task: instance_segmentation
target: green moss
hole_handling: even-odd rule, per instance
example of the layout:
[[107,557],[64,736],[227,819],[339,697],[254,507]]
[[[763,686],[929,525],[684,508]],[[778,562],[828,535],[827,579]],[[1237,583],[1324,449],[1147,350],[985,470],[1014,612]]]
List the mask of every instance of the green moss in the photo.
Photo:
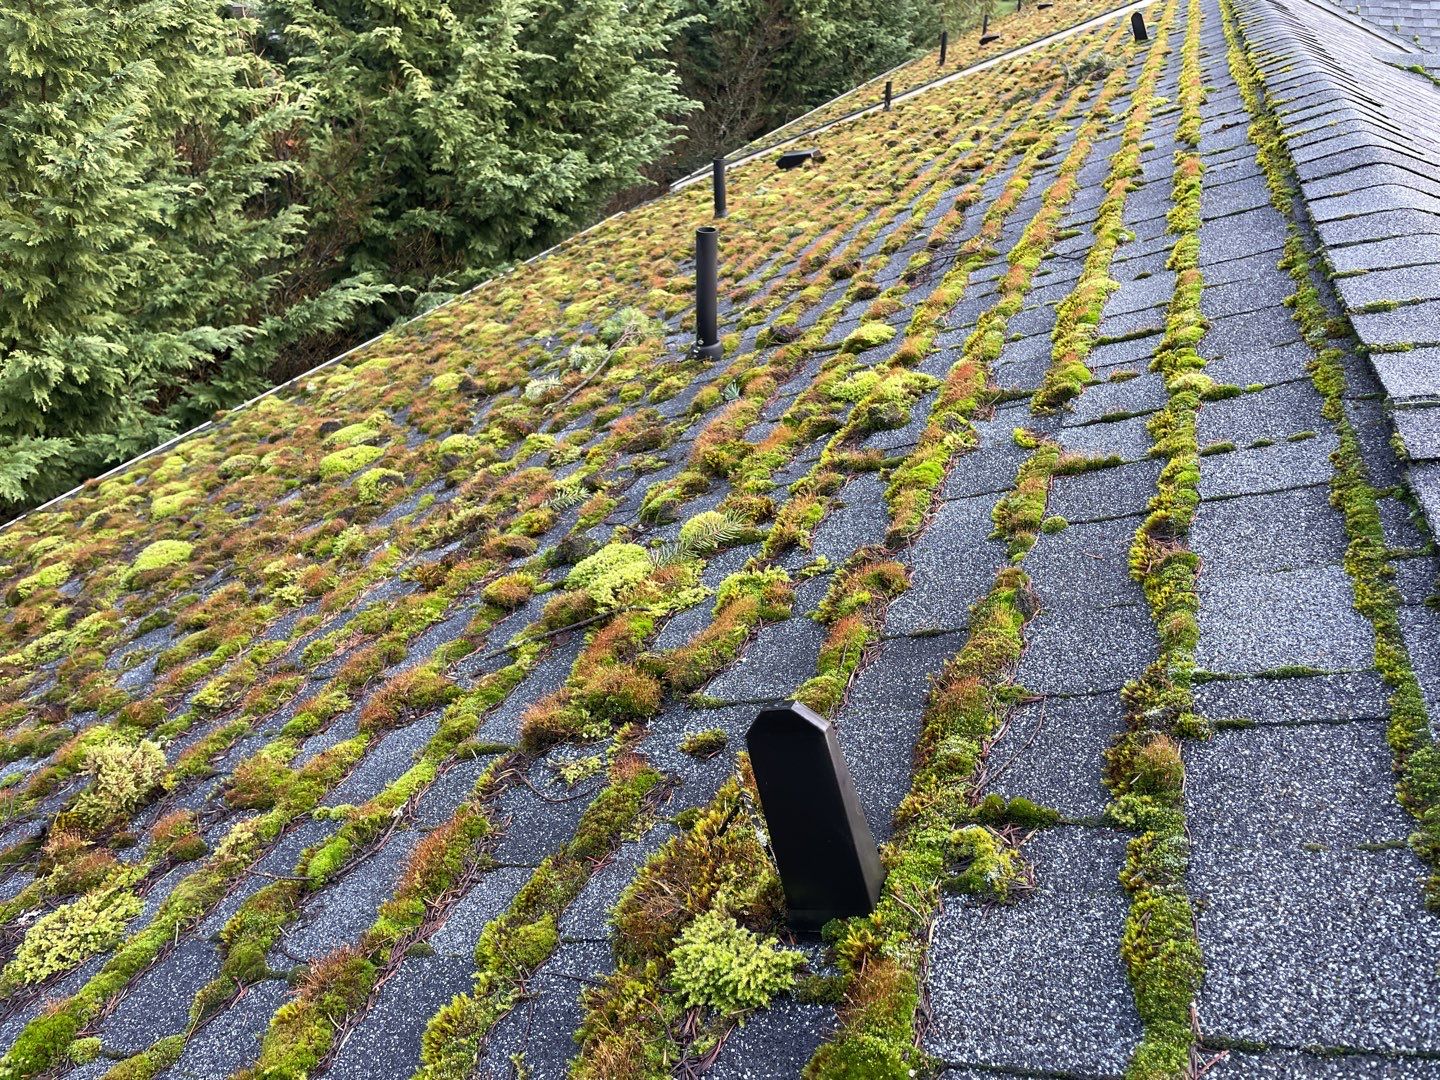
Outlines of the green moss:
[[55,588],[63,584],[70,576],[72,568],[70,563],[62,560],[48,565],[17,582],[15,590],[21,599],[27,599],[34,593],[41,590]]
[[422,1037],[422,1074],[439,1077],[469,1076],[474,1070],[482,1043],[491,1026],[518,1001],[525,978],[551,954],[559,940],[556,928],[559,915],[585,885],[595,867],[615,849],[662,778],[653,770],[638,766],[616,776],[586,810],[569,845],[542,862],[502,915],[490,921],[482,931],[475,951],[476,971],[472,992],[457,995],[431,1018]]
[[383,455],[383,449],[376,446],[361,444],[332,452],[321,459],[318,466],[319,475],[322,480],[335,480],[349,475],[370,464]]
[[898,333],[894,327],[882,322],[863,322],[847,336],[842,344],[842,350],[851,353],[862,352],[885,344],[894,339]]
[[772,997],[793,987],[795,972],[806,964],[803,953],[779,948],[774,938],[762,938],[736,924],[732,918],[707,911],[689,924],[681,934],[669,957],[671,968],[670,980],[684,1007],[705,1007],[728,1017],[768,1005]]
[[405,479],[404,474],[395,470],[384,468],[371,469],[360,475],[355,484],[355,493],[360,502],[371,503],[379,501],[384,491],[404,485]]
[[194,545],[188,542],[174,539],[155,541],[142,550],[130,566],[128,576],[132,577],[139,574],[175,566],[188,561],[193,553]]
[[150,515],[153,520],[161,520],[176,516],[186,507],[196,500],[198,494],[189,488],[157,496],[151,500]]
[[705,731],[687,735],[681,742],[680,747],[681,751],[696,758],[707,759],[715,756],[724,750],[729,738],[723,729],[710,729]]
[[582,560],[571,569],[566,580],[567,588],[585,592],[602,610],[617,607],[627,589],[649,578],[654,568],[650,556],[643,547],[633,543],[613,542]]
[[457,433],[448,436],[439,443],[437,449],[441,454],[454,456],[461,459],[470,459],[480,452],[482,445],[477,438],[469,434]]
[[430,382],[430,389],[441,394],[450,394],[460,387],[464,378],[460,373],[449,371],[438,375]]
[[104,742],[86,749],[85,767],[92,779],[91,785],[74,803],[73,812],[80,820],[97,827],[137,807],[158,787],[166,773],[166,758],[158,745],[150,740],[142,740],[133,746],[122,742]]
[[345,448],[352,447],[378,437],[379,431],[374,425],[367,422],[351,423],[338,429],[326,437],[325,441],[328,445]]
[[952,833],[950,840],[951,856],[960,866],[950,880],[951,886],[963,891],[981,895],[1002,903],[1013,900],[1032,881],[1032,874],[1016,849],[1005,842],[999,834],[984,825],[975,824],[966,826]]
[[1052,808],[1041,806],[1026,798],[1019,796],[1009,799],[992,792],[985,797],[976,808],[976,818],[985,824],[994,825],[1014,824],[1027,829],[1047,828],[1060,823],[1061,815]]
[[74,968],[90,957],[114,947],[124,934],[126,924],[142,910],[143,902],[131,892],[121,889],[108,889],[80,898],[42,917],[31,926],[11,960],[0,973],[0,994],[9,995],[21,987],[38,983]]
[[538,582],[534,575],[525,571],[519,571],[496,579],[487,585],[482,592],[484,599],[495,606],[507,611],[518,609],[534,595]]
[[259,468],[260,460],[255,454],[234,454],[222,461],[217,470],[221,478],[230,479],[247,475]]
[[77,1065],[85,1065],[98,1058],[102,1048],[102,1040],[98,1037],[88,1037],[75,1040],[70,1046],[68,1053],[69,1060]]

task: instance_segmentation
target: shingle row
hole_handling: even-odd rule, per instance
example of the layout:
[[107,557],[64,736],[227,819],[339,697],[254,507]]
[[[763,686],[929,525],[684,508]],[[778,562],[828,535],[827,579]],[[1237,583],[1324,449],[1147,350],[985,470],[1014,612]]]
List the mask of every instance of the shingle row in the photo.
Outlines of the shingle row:
[[[1411,463],[1408,475],[1433,527],[1440,525],[1440,269],[1440,90],[1429,77],[1407,68],[1424,62],[1423,52],[1396,53],[1398,41],[1313,0],[1236,0],[1241,22],[1283,131],[1310,216],[1336,276],[1336,290],[1371,357]],[[1370,4],[1381,26],[1390,24],[1381,4]]]

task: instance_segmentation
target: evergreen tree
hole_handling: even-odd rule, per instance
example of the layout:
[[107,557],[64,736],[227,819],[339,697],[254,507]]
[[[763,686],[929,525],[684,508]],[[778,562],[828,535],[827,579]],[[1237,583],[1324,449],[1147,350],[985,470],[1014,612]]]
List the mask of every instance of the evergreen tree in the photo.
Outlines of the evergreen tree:
[[675,131],[670,120],[687,109],[665,53],[677,24],[671,0],[276,0],[267,9],[283,64],[314,104],[306,151],[308,189],[317,212],[311,223],[314,250],[331,252],[337,274],[371,270],[416,291],[460,288],[497,266],[564,236],[614,192],[638,179],[640,167],[661,155]]
[[685,0],[684,14],[691,16],[672,53],[683,76],[682,91],[703,106],[688,123],[685,141],[659,171],[679,176],[711,158],[734,150],[754,138],[915,55],[919,48],[934,46],[942,27],[955,29],[978,21],[983,0]]
[[342,326],[381,291],[365,280],[322,291],[298,292],[285,267],[301,236],[303,207],[276,201],[289,166],[276,153],[304,113],[250,46],[250,24],[222,18],[210,0],[20,0],[0,23],[0,171],[7,193],[0,205],[0,503],[12,509],[44,498],[263,388],[274,355],[298,339]]

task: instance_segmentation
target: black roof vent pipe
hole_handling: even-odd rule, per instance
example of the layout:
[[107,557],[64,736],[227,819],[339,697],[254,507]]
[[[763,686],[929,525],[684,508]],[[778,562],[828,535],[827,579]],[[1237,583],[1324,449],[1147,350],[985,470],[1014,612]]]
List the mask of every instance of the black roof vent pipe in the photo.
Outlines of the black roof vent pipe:
[[942,30],[940,37],[939,66],[944,66],[946,62],[948,43],[948,31]]
[[696,265],[696,312],[697,336],[694,353],[708,359],[719,359],[723,354],[723,348],[719,340],[718,329],[718,231],[713,225],[697,228],[695,245]]
[[999,40],[999,34],[988,33],[988,7],[982,15],[982,24],[980,42],[982,46],[993,42]]
[[712,180],[714,211],[715,218],[723,220],[728,214],[726,187],[726,165],[724,157],[716,157],[712,163]]
[[1144,43],[1148,41],[1148,36],[1143,15],[1138,11],[1132,14],[1131,22],[1134,39],[1137,43]]

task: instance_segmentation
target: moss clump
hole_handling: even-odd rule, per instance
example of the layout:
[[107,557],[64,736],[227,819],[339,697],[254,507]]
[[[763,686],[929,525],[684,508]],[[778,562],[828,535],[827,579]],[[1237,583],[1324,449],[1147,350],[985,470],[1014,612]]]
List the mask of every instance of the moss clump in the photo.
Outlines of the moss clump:
[[67,1055],[72,1063],[79,1065],[85,1065],[98,1058],[102,1048],[102,1040],[98,1037],[88,1037],[75,1040],[70,1046]]
[[660,712],[661,690],[659,682],[653,677],[620,663],[606,666],[586,680],[584,686],[576,692],[576,699],[592,720],[614,727],[634,721],[646,720]]
[[194,551],[194,545],[185,541],[171,539],[155,541],[142,550],[131,565],[126,575],[127,581],[132,579],[137,575],[178,565],[189,560]]
[[380,447],[362,444],[332,452],[321,459],[318,466],[319,475],[322,480],[334,480],[350,475],[381,457],[384,451]]
[[535,575],[522,571],[503,576],[488,584],[481,594],[487,602],[507,611],[515,610],[524,604],[534,595],[537,583]]
[[71,564],[66,561],[60,561],[51,564],[20,580],[15,587],[15,592],[20,599],[26,599],[37,591],[58,587],[69,579],[72,569]]
[[230,479],[247,475],[259,467],[260,460],[255,454],[234,454],[222,461],[217,470],[221,478]]
[[685,1006],[709,1008],[725,1016],[735,1016],[751,1009],[765,1007],[776,994],[793,988],[795,972],[806,964],[803,953],[778,947],[773,938],[762,938],[738,925],[732,918],[706,911],[687,926],[670,954],[671,982]]
[[384,491],[404,485],[404,474],[396,470],[384,468],[374,468],[364,473],[356,480],[355,489],[357,498],[364,503],[378,502]]
[[157,496],[151,500],[150,515],[152,519],[157,521],[176,516],[196,499],[196,492],[187,488]]
[[91,786],[76,800],[72,812],[78,819],[92,826],[99,826],[135,808],[161,783],[166,771],[166,759],[158,744],[149,740],[143,740],[134,745],[118,742],[101,743],[89,749],[84,766],[92,779]]
[[566,580],[567,588],[581,590],[588,594],[600,608],[610,609],[619,605],[621,596],[627,589],[647,579],[653,570],[652,560],[644,548],[634,543],[614,542],[582,560],[571,569]]
[[989,897],[1001,903],[1011,901],[1032,882],[1029,870],[1018,850],[1006,842],[999,834],[983,825],[966,825],[952,834],[950,844],[952,857],[960,863],[960,869],[950,880],[951,885],[959,890]]
[[545,604],[539,622],[540,630],[553,631],[582,622],[593,617],[597,610],[597,604],[588,592],[566,590],[553,595]]
[[478,439],[471,435],[460,433],[449,435],[440,442],[437,449],[443,455],[452,455],[459,459],[467,459],[475,456],[480,450],[482,445]]
[[360,422],[344,426],[330,433],[325,440],[327,445],[344,448],[355,446],[375,438],[379,435],[379,431],[374,425],[367,422]]
[[711,729],[688,735],[680,744],[681,751],[691,756],[701,759],[707,759],[715,756],[724,750],[728,742],[727,733],[721,729]]
[[430,389],[439,393],[446,394],[453,392],[460,387],[464,379],[462,374],[455,372],[443,372],[433,378],[430,384]]
[[864,322],[847,336],[842,345],[842,351],[850,353],[857,353],[881,346],[893,340],[897,334],[897,330],[888,324],[881,322]]
[[[795,961],[754,955],[755,947],[768,945],[752,932],[743,938],[735,932],[744,927],[759,931],[778,922],[782,903],[778,879],[757,834],[752,789],[743,755],[740,776],[729,779],[702,813],[686,816],[686,831],[671,839],[647,862],[614,909],[614,950],[621,967],[603,983],[584,992],[585,1017],[577,1036],[583,1046],[571,1072],[574,1077],[669,1076],[673,1064],[693,1048],[702,1051],[729,1023],[725,1011],[692,1034],[682,1034],[686,1001],[714,1010],[744,1009],[755,993],[736,979],[747,971],[772,995],[793,980]],[[671,969],[676,962],[685,967],[680,979],[687,993],[666,992],[678,986]],[[686,934],[687,927],[703,917],[701,928]]]
[[1019,796],[1009,799],[992,792],[981,801],[975,812],[978,820],[991,825],[1015,825],[1025,829],[1047,828],[1059,824],[1061,817],[1058,811],[1035,803],[1027,798]]
[[72,969],[90,957],[113,947],[122,938],[127,923],[142,910],[143,902],[131,892],[121,889],[87,895],[42,917],[30,928],[11,961],[0,973],[0,994],[8,995],[20,987],[41,982],[50,977]]

